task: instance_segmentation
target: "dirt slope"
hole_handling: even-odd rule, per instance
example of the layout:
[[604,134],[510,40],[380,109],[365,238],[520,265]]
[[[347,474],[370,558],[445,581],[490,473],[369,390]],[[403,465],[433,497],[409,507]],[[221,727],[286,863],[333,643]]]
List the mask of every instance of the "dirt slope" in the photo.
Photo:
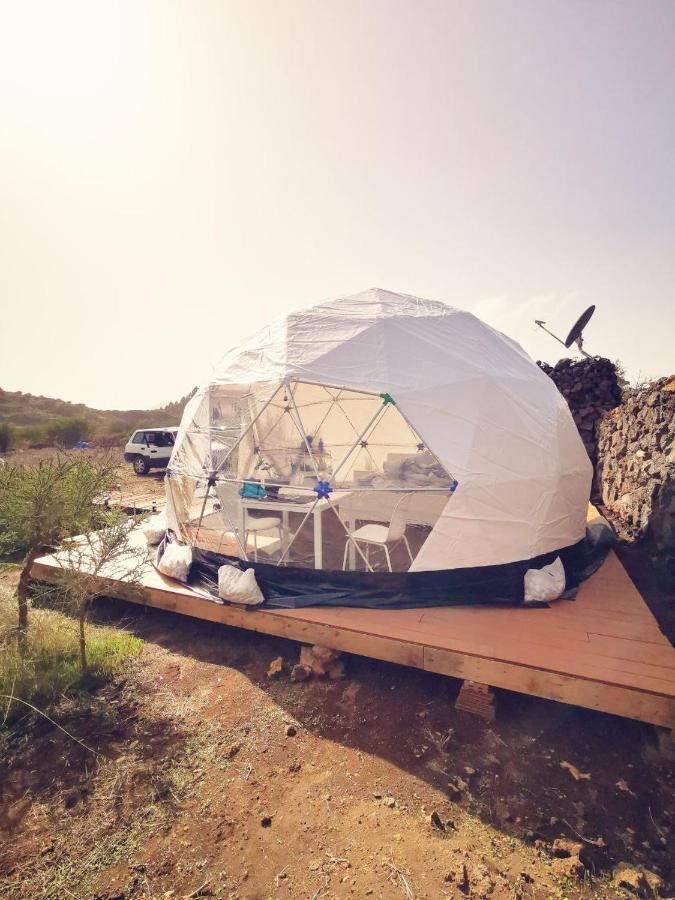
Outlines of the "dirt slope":
[[24,425],[45,424],[59,418],[84,417],[98,427],[114,428],[119,427],[131,430],[135,427],[178,424],[184,406],[190,394],[161,408],[129,410],[102,410],[89,407],[82,403],[74,403],[54,398],[33,395],[29,393],[7,391],[0,388],[0,419],[15,425]]

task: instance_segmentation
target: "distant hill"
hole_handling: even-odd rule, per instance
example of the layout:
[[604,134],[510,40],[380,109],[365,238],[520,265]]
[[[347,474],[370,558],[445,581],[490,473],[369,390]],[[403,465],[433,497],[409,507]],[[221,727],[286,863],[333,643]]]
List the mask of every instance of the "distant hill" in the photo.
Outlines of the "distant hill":
[[181,399],[156,409],[118,410],[98,410],[82,404],[20,392],[6,391],[0,388],[0,426],[11,428],[15,437],[14,443],[32,445],[49,442],[48,435],[57,425],[65,420],[77,419],[87,421],[87,437],[109,441],[124,441],[133,429],[143,426],[179,425],[184,406],[196,389]]

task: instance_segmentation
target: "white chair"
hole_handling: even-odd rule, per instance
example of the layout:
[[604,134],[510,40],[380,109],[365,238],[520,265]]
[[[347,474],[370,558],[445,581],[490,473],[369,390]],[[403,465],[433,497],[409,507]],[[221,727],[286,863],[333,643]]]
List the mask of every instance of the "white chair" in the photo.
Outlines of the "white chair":
[[257,563],[258,543],[258,533],[277,530],[281,544],[283,540],[283,530],[282,517],[275,515],[256,517],[251,515],[240,495],[240,488],[238,483],[226,481],[217,481],[215,487],[217,502],[220,506],[222,532],[217,552],[221,550],[223,543],[227,540],[239,543],[235,522],[241,514],[241,528],[243,532],[243,545],[246,550],[250,533],[253,537],[254,553],[254,559]]
[[370,546],[377,546],[384,550],[389,573],[392,569],[389,545],[395,545],[402,540],[405,545],[412,565],[413,557],[406,534],[408,506],[413,495],[409,493],[404,495],[396,504],[392,512],[390,521],[388,526],[383,524],[367,524],[350,533],[346,541],[343,562],[343,572],[346,568],[350,540],[365,545],[366,560],[368,560]]
[[254,554],[254,561],[258,562],[258,543],[257,536],[259,532],[263,532],[276,530],[278,534],[280,545],[282,541],[282,519],[278,517],[272,516],[257,518],[253,518],[248,515],[246,517],[246,529],[244,537],[244,547],[248,547],[248,540],[249,534],[253,534]]

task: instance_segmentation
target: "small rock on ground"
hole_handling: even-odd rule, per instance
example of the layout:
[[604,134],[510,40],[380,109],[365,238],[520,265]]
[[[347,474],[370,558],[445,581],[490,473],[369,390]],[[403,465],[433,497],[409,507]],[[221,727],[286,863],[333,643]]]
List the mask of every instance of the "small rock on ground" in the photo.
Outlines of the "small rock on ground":
[[293,666],[291,673],[291,681],[298,683],[308,680],[312,674],[312,669],[310,666],[303,664],[297,664]]
[[268,669],[267,673],[267,677],[271,679],[278,679],[283,674],[284,666],[284,661],[282,657],[276,657],[271,663]]
[[621,861],[614,869],[612,885],[623,888],[639,896],[646,897],[657,896],[663,885],[663,881],[657,874]]

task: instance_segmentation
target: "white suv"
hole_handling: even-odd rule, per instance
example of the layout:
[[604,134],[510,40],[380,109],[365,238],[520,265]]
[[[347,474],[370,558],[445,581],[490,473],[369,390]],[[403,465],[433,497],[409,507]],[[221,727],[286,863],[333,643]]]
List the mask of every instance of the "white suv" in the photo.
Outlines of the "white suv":
[[174,427],[160,428],[139,429],[133,433],[125,447],[124,454],[125,461],[132,463],[134,471],[139,475],[146,475],[151,468],[162,468],[167,466],[172,452],[178,428]]

